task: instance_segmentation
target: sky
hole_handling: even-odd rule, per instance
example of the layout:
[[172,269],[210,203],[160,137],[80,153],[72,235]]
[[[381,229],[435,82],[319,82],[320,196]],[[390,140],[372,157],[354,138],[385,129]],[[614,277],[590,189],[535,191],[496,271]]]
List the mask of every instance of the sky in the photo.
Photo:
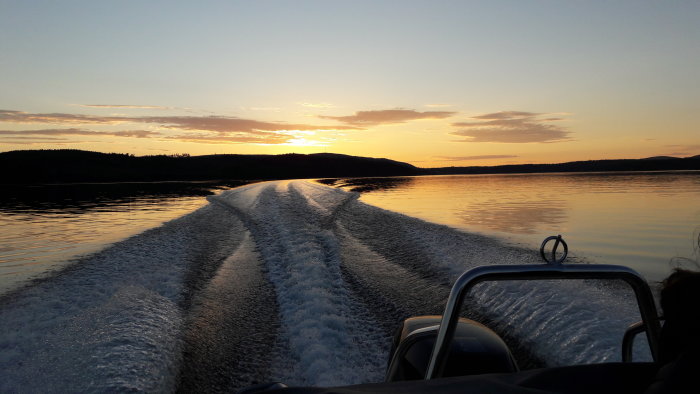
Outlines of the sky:
[[77,149],[145,155],[168,154],[266,154],[327,152],[394,159],[423,167],[491,165],[647,157],[665,155],[684,157],[700,154],[700,1],[234,1],[0,1],[0,151],[27,149]]

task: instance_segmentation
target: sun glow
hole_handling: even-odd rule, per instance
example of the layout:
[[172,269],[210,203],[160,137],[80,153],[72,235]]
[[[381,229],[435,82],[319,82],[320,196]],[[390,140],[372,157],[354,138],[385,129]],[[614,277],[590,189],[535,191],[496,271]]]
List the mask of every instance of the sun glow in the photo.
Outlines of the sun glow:
[[312,137],[316,136],[316,132],[312,131],[302,130],[280,130],[276,132],[291,137],[287,142],[278,145],[288,146],[303,147],[322,147],[329,146],[330,142],[322,138],[320,139],[315,139]]
[[[603,5],[592,2],[561,6],[540,3],[505,8],[491,2],[411,2],[412,6],[396,7],[392,2],[330,2],[307,7],[283,3],[276,7],[235,2],[170,7],[171,18],[158,18],[163,13],[157,3],[139,2],[126,7],[116,2],[100,2],[100,6],[71,8],[43,1],[46,12],[40,13],[28,2],[6,2],[2,4],[0,46],[4,49],[0,117],[0,151],[69,148],[148,155],[154,153],[231,154],[272,154],[324,151],[359,156],[384,157],[426,167],[498,165],[667,156],[686,157],[700,154],[696,115],[700,89],[689,81],[700,80],[700,53],[696,49],[700,34],[695,16],[700,12],[700,2],[688,2],[673,8],[624,0]],[[193,28],[198,24],[185,22],[202,12],[207,14],[207,29]],[[121,21],[144,17],[125,30]]]

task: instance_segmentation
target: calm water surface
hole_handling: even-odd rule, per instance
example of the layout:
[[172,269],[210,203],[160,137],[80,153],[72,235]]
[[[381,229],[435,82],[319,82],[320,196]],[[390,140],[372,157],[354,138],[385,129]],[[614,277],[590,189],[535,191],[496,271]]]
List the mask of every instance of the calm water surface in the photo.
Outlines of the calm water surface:
[[473,175],[358,179],[341,180],[337,184],[344,188],[363,192],[361,200],[376,206],[465,230],[498,237],[536,249],[546,236],[560,234],[564,236],[573,255],[592,262],[628,265],[637,270],[651,281],[659,280],[667,275],[672,266],[670,260],[675,257],[697,258],[694,252],[700,227],[700,172],[656,172],[652,173],[625,173]]
[[[697,258],[693,249],[700,226],[700,172],[663,173],[472,175],[360,179],[344,179],[335,183],[343,188],[362,191],[361,201],[433,222],[501,238],[530,247],[537,247],[544,237],[554,234],[564,234],[574,255],[592,262],[622,264],[635,268],[651,280],[663,279],[672,266],[669,261],[675,257]],[[65,266],[75,259],[192,211],[207,203],[204,195],[243,183],[223,183],[104,184],[48,186],[16,188],[3,194],[0,201],[0,295],[28,280]]]
[[56,185],[48,186],[16,187],[3,193],[0,202],[0,295],[24,283],[27,279],[39,277],[71,263],[75,258],[98,251],[106,246],[190,212],[206,204],[205,196],[219,189],[238,186],[243,182],[211,183],[168,182],[147,184],[133,183]]

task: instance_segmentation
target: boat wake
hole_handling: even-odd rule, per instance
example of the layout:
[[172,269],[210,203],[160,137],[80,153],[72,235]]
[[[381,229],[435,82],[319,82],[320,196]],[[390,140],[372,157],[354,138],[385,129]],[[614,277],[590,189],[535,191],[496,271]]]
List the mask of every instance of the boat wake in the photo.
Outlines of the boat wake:
[[[121,390],[154,391],[225,391],[264,381],[282,381],[297,385],[342,385],[383,380],[393,330],[407,316],[441,313],[452,281],[466,269],[485,264],[538,263],[537,252],[504,245],[497,240],[466,233],[367,205],[357,200],[358,195],[306,181],[279,181],[246,185],[209,198],[210,204],[192,213],[124,241],[80,261],[51,277],[0,298],[0,391],[104,391]],[[639,316],[632,298],[620,288],[595,282],[576,283],[550,282],[539,284],[508,282],[479,285],[467,301],[467,315],[490,321],[490,325],[538,359],[547,359],[550,365],[618,360],[620,334]]]

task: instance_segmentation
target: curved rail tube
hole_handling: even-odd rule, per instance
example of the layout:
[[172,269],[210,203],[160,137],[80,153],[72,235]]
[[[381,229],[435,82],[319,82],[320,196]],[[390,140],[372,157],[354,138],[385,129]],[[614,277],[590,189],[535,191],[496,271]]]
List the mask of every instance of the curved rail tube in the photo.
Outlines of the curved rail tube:
[[466,294],[474,285],[486,281],[509,280],[587,279],[622,280],[629,284],[634,290],[650,348],[655,361],[658,357],[658,341],[661,327],[657,315],[654,299],[647,282],[635,271],[627,267],[614,265],[549,264],[539,265],[498,265],[477,267],[466,272],[457,279],[451,290],[440,325],[437,338],[432,352],[425,378],[427,380],[440,377],[443,372],[450,345],[452,341],[460,311]]

